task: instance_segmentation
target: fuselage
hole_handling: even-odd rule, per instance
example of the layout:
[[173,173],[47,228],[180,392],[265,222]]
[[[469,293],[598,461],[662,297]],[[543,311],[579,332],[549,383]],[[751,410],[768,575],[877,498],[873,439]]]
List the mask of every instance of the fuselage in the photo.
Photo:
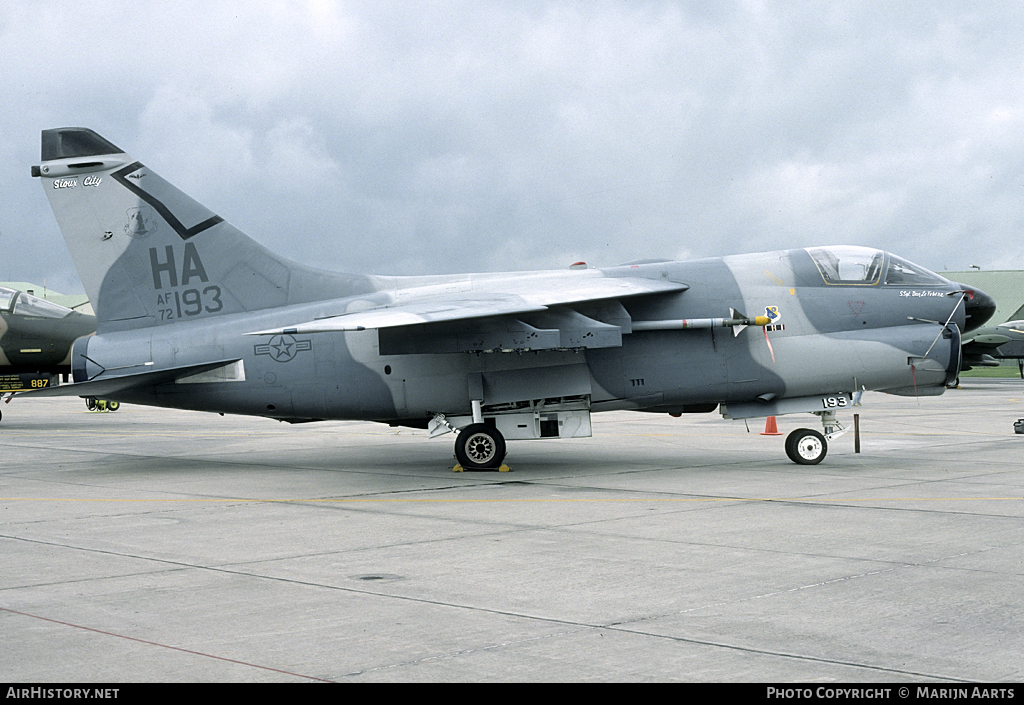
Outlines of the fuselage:
[[[423,426],[433,414],[464,415],[479,396],[487,407],[501,409],[529,399],[581,399],[594,411],[624,409],[676,412],[712,410],[719,404],[864,390],[940,389],[959,372],[959,338],[948,333],[952,323],[960,330],[981,324],[988,299],[979,291],[969,300],[960,285],[880,251],[858,248],[814,248],[732,256],[693,261],[648,263],[597,270],[462,275],[453,277],[369,278],[367,289],[356,296],[169,323],[141,329],[106,332],[78,341],[74,353],[76,382],[118,374],[117,370],[179,367],[217,360],[237,360],[233,375],[216,380],[202,377],[110,395],[119,401],[294,420],[355,418]],[[531,288],[556,282],[565,288],[594,277],[635,277],[686,284],[685,292],[621,298],[613,313],[597,311],[589,302],[585,314],[621,328],[621,345],[603,347],[571,346],[555,349],[464,350],[456,352],[414,352],[416,337],[436,339],[436,333],[422,326],[375,330],[260,336],[251,333],[350,311],[436,296],[439,288],[470,294],[475,290],[529,294]],[[771,318],[770,325],[749,327],[631,331],[631,323],[730,316],[730,311]],[[838,251],[844,264],[864,260],[858,271],[830,271],[829,258]]]
[[41,162],[31,173],[40,179],[97,317],[97,336],[76,340],[71,357],[75,386],[26,392],[38,396],[79,395],[178,408],[265,416],[283,420],[362,419],[429,428],[431,437],[456,431],[455,454],[461,467],[496,468],[505,456],[505,439],[576,438],[591,435],[590,412],[617,409],[678,413],[716,410],[732,419],[806,412],[820,415],[825,434],[798,428],[786,441],[787,456],[800,464],[819,463],[836,428],[835,411],[856,404],[865,389],[905,394],[936,394],[955,381],[962,365],[961,331],[981,325],[995,308],[990,299],[879,249],[840,246],[740,255],[686,262],[649,262],[610,268],[399,278],[328,272],[290,261],[272,252],[91,129],[72,127],[42,131]]

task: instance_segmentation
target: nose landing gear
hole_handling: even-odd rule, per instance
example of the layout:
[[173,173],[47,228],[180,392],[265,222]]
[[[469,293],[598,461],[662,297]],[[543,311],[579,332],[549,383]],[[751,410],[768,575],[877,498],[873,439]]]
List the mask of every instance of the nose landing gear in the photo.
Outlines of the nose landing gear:
[[826,456],[828,448],[828,442],[846,433],[848,429],[844,427],[838,422],[834,410],[815,412],[821,418],[824,429],[824,433],[805,428],[796,429],[788,435],[785,444],[787,456],[795,463],[805,465],[819,464]]
[[824,435],[812,429],[802,428],[795,430],[788,435],[785,444],[786,453],[791,460],[797,464],[808,465],[821,463],[827,453],[827,442]]

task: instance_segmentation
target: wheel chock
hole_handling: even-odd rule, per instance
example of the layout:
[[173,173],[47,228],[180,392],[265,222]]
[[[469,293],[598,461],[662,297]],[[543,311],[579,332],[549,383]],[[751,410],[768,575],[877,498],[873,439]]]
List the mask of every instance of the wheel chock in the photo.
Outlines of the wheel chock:
[[776,416],[768,416],[766,422],[765,431],[759,435],[774,436],[785,435],[779,431],[777,425]]
[[[478,471],[482,472],[486,471],[511,472],[511,468],[507,464],[503,464],[497,468],[482,468],[473,471]],[[466,470],[460,464],[456,464],[451,471],[456,472],[465,472]]]

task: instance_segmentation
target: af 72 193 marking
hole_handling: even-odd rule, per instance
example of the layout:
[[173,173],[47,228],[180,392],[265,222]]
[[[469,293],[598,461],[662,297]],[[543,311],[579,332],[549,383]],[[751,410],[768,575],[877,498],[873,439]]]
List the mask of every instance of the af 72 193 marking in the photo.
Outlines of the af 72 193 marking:
[[158,295],[157,302],[158,308],[173,304],[173,308],[160,308],[160,320],[164,321],[200,315],[204,311],[208,313],[217,313],[223,309],[222,292],[220,286],[210,285],[201,290],[195,289],[178,290]]

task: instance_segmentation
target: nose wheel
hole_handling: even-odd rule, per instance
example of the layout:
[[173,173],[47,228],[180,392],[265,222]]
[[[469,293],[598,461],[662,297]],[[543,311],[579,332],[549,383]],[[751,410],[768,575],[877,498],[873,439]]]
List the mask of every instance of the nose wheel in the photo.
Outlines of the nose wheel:
[[797,464],[808,465],[819,464],[827,454],[827,442],[824,435],[812,429],[802,428],[793,431],[787,436],[785,447],[788,457]]

